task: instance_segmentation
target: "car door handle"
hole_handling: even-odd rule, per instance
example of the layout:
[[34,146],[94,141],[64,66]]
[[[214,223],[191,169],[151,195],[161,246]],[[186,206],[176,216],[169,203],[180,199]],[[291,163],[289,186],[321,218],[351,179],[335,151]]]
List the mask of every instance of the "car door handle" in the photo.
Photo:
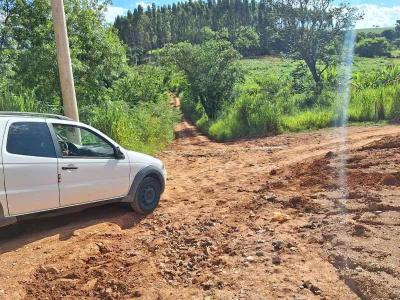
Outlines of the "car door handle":
[[74,166],[64,166],[63,165],[62,170],[75,170],[79,168],[75,166]]

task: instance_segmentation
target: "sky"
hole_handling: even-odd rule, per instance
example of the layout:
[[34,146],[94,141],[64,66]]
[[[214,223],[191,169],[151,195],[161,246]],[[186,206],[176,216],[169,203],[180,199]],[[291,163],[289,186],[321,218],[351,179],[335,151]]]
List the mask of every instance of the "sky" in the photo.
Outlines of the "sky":
[[[356,28],[371,28],[375,26],[384,27],[391,27],[395,25],[396,20],[400,20],[400,0],[346,0],[352,5],[360,9],[364,14],[364,18],[356,23]],[[179,0],[169,0],[113,0],[113,2],[105,13],[106,20],[111,23],[117,15],[125,15],[128,10],[132,10],[139,5],[146,6],[154,2],[157,6],[159,5],[170,4]]]

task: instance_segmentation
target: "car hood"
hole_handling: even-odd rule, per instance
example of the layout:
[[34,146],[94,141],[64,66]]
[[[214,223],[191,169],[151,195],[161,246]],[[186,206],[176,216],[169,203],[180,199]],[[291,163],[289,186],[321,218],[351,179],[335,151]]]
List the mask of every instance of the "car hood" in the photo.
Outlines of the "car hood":
[[126,152],[129,158],[129,161],[132,163],[142,163],[152,165],[162,169],[163,164],[160,160],[149,155],[133,151],[130,151],[126,150]]

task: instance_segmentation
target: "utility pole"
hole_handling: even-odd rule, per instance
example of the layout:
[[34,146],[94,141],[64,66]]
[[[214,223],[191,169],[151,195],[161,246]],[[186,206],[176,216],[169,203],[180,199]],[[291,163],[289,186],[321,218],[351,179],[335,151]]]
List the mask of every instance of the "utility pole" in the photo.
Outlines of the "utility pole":
[[64,110],[64,114],[76,121],[79,121],[79,117],[76,98],[73,76],[67,31],[63,0],[51,0],[53,23],[55,35],[57,52],[57,57],[60,81],[62,96]]

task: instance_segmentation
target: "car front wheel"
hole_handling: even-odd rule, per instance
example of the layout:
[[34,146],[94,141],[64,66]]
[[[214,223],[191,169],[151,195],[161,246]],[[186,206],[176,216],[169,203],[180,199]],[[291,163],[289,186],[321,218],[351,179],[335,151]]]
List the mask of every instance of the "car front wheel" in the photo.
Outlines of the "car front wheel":
[[161,193],[161,187],[160,182],[156,179],[152,177],[145,177],[139,185],[135,195],[134,200],[131,204],[133,210],[141,214],[148,214],[154,211],[158,204],[160,199]]

